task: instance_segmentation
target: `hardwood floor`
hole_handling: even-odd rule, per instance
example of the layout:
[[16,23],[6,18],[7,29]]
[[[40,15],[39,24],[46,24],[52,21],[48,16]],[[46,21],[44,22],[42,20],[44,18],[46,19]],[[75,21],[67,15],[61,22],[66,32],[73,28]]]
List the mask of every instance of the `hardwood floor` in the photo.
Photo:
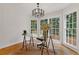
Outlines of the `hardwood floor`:
[[[28,48],[26,52],[26,49],[21,49],[22,43],[17,43],[19,44],[16,44],[12,46],[6,47],[7,48],[0,49],[0,55],[41,55],[41,53],[40,49],[35,46],[34,47],[31,45],[27,45]],[[55,49],[56,55],[78,55],[78,53],[77,53],[72,50],[61,45],[55,45]],[[51,50],[53,49],[49,49],[49,55],[54,55],[53,51]],[[46,51],[44,51],[44,55],[47,55]]]

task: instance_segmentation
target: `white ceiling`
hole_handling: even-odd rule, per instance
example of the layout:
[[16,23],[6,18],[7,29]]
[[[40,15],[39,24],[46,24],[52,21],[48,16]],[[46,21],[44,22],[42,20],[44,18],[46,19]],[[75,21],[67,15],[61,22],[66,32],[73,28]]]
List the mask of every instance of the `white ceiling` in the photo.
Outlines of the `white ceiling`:
[[56,11],[64,8],[68,6],[70,4],[66,3],[45,3],[43,4],[44,3],[40,4],[40,7],[46,11],[47,13],[50,12]]
[[[64,8],[68,6],[69,5],[71,4],[67,3],[40,3],[39,7],[43,9],[44,11],[45,9],[45,13],[49,13],[52,12],[63,9]],[[27,11],[26,12],[30,13],[35,7],[36,9],[37,4],[36,6],[36,3],[27,3],[25,4],[24,4],[19,5],[25,9],[25,10],[29,10]]]
[[[6,6],[10,6],[11,8],[16,6],[17,8],[20,12],[24,11],[24,13],[31,15],[33,9],[37,7],[36,3],[5,3],[7,4],[3,3],[5,4],[0,4],[0,7],[2,5]],[[68,6],[69,5],[71,4],[69,3],[40,3],[39,7],[40,5],[40,9],[41,8],[45,10],[45,13],[48,13],[52,12],[63,9],[64,8]]]

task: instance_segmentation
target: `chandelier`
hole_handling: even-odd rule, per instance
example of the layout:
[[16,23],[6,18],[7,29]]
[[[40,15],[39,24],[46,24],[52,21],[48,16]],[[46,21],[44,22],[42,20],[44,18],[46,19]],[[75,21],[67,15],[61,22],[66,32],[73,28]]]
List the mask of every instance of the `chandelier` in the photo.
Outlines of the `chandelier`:
[[39,17],[43,17],[44,15],[44,10],[39,8],[39,3],[37,3],[37,8],[33,9],[32,12],[32,16]]

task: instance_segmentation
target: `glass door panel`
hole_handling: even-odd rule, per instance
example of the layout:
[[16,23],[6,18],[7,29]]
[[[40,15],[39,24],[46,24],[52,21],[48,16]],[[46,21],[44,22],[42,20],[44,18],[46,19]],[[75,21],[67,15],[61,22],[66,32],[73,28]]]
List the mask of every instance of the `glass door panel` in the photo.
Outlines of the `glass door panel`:
[[[45,25],[48,24],[48,19],[42,19],[40,22],[40,34],[43,35],[43,29],[42,31],[43,28],[44,23]],[[48,37],[48,32],[47,35]]]
[[58,18],[53,18],[49,19],[50,31],[50,35],[52,35],[53,39],[58,40],[59,40],[59,18],[57,17]]
[[31,20],[31,33],[33,34],[37,33],[37,20]]
[[76,12],[72,13],[70,13],[70,14],[66,16],[66,42],[72,45],[76,45],[76,33],[77,35],[76,30],[76,23],[77,25],[76,20],[77,20],[76,17],[77,19]]

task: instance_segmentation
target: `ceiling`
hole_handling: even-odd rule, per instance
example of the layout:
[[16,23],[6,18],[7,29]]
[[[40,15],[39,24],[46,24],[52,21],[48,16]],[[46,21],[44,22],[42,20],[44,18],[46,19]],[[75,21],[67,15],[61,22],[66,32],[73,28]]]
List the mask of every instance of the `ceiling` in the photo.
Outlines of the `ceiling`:
[[[11,8],[15,6],[18,7],[16,9],[20,11],[18,12],[26,13],[31,15],[33,9],[37,7],[36,3],[3,3],[5,4],[0,4],[0,7],[2,5],[6,6],[10,6]],[[63,9],[64,8],[68,6],[69,5],[71,4],[69,3],[40,3],[39,6],[41,8],[46,11],[45,12],[45,13],[49,13],[52,12]],[[23,11],[25,12],[22,12]]]
[[[71,4],[67,3],[40,3],[39,6],[41,8],[46,11],[45,12],[45,13],[49,13],[52,12],[63,9],[64,8],[68,6],[69,5]],[[35,8],[37,7],[36,3],[28,3],[24,4],[19,5],[24,8],[26,10],[27,9],[29,13]]]
[[[68,6],[70,4],[66,3],[42,3],[41,5],[40,3],[40,8],[44,9],[47,13],[50,12],[56,11],[64,8]],[[36,4],[35,3],[35,5],[36,5]]]

